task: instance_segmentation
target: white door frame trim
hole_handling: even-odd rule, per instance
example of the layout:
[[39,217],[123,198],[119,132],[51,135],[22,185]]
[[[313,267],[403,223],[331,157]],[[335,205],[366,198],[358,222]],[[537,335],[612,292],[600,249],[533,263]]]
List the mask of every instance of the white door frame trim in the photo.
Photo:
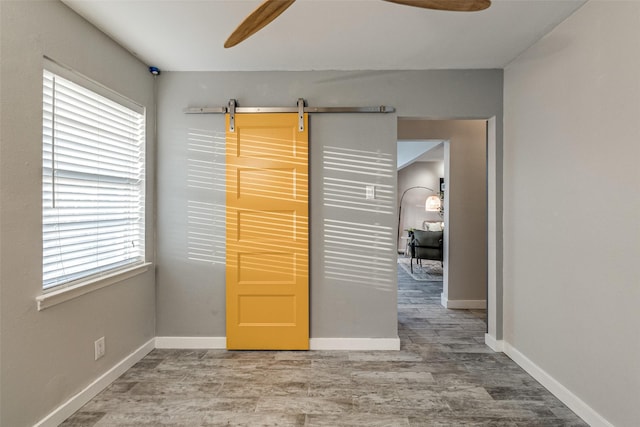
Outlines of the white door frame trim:
[[498,195],[499,191],[497,144],[496,116],[487,119],[487,237],[487,261],[488,265],[487,290],[487,334],[492,342],[502,339],[502,335],[498,328],[501,323],[500,315],[502,302],[498,300],[498,277],[500,261],[498,258],[498,233],[501,228],[498,223]]

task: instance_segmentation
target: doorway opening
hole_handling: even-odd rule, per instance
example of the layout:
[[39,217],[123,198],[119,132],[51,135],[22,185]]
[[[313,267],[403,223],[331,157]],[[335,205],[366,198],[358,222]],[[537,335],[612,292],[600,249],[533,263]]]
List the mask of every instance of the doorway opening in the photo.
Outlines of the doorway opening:
[[[407,266],[418,266],[418,274],[413,274],[412,278],[428,282],[434,282],[440,279],[442,284],[440,303],[446,309],[487,310],[488,292],[489,251],[488,244],[489,219],[488,192],[488,124],[488,120],[432,120],[416,118],[398,118],[398,160],[397,191],[399,212],[404,214],[399,215],[399,269],[411,273]],[[442,227],[442,244],[441,273],[439,278],[438,260],[422,259],[411,244],[413,229],[422,234],[437,235],[439,228],[438,219]],[[424,187],[434,189],[443,200],[439,218],[424,210],[424,200],[429,194],[428,190],[411,190],[412,196],[407,193],[401,203],[401,195],[410,187]],[[407,153],[414,157],[407,161]],[[440,187],[441,178],[444,185]]]
[[445,140],[398,140],[397,145],[397,175],[398,205],[398,268],[405,270],[417,281],[437,281],[442,282],[444,269],[443,249],[445,221],[444,216],[445,178]]

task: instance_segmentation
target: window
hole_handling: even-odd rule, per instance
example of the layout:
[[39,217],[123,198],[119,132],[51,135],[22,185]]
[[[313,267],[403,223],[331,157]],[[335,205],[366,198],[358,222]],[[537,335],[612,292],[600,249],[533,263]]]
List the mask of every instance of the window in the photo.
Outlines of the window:
[[145,164],[144,160],[145,122],[143,108],[91,82],[69,72],[63,77],[45,69],[43,73],[43,178],[42,206],[43,220],[43,286],[45,290],[64,285],[71,285],[143,263],[145,259],[145,197],[144,186]]

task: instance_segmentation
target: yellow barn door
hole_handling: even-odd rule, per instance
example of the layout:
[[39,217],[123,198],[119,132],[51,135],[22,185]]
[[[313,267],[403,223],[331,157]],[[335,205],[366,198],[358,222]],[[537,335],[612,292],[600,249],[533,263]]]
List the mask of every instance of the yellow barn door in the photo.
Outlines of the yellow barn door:
[[226,308],[227,349],[291,349],[304,350],[309,348],[308,231],[308,116],[304,117],[304,131],[298,130],[298,115],[294,113],[276,113],[272,114],[235,114],[235,132],[229,132],[229,114],[226,120]]

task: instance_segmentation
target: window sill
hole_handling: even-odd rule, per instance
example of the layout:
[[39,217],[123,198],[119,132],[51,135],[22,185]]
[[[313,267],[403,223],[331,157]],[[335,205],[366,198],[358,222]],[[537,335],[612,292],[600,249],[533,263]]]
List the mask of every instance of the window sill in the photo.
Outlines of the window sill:
[[149,267],[152,263],[149,262],[115,272],[114,273],[68,287],[50,292],[39,296],[36,299],[38,312],[40,311],[102,288],[118,283],[148,271]]

